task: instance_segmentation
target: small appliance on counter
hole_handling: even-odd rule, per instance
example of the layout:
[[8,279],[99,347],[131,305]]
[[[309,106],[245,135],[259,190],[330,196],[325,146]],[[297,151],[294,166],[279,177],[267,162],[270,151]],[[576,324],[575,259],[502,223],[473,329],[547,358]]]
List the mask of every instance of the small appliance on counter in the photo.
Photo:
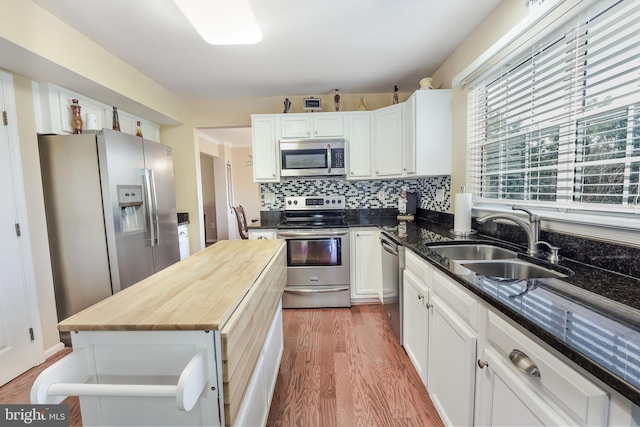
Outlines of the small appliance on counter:
[[412,221],[417,211],[417,193],[409,192],[402,190],[399,197],[398,202],[398,213],[397,220],[405,220]]
[[452,234],[465,237],[477,233],[471,227],[472,193],[465,193],[465,187],[463,186],[460,193],[455,194],[454,221],[454,227],[451,231]]

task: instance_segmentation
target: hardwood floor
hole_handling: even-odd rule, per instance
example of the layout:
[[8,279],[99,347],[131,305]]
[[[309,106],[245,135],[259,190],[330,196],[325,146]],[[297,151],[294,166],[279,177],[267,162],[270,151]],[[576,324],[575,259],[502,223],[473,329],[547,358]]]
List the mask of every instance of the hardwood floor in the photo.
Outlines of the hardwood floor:
[[[40,373],[46,368],[71,352],[71,348],[66,348],[53,356],[47,359],[45,363],[33,368],[1,387],[0,388],[0,404],[30,404],[30,392],[32,384]],[[70,426],[82,426],[82,422],[80,412],[79,401],[78,397],[68,397],[60,403],[69,405]]]
[[[393,335],[379,304],[354,306],[349,309],[312,309],[284,310],[283,317],[284,337],[284,352],[270,411],[266,426],[343,427],[360,426],[375,427],[417,426],[426,427],[443,425],[418,375],[406,354]],[[29,394],[32,383],[41,371],[68,353],[69,348],[50,358],[45,364],[34,368],[0,388],[0,403],[29,403]],[[62,402],[70,405],[71,426],[82,426],[78,397],[71,397]]]
[[380,305],[356,305],[348,309],[310,309],[284,310],[283,321],[285,342],[282,360],[268,420],[266,426],[439,426],[443,425],[428,395],[426,389],[406,354],[393,335]]

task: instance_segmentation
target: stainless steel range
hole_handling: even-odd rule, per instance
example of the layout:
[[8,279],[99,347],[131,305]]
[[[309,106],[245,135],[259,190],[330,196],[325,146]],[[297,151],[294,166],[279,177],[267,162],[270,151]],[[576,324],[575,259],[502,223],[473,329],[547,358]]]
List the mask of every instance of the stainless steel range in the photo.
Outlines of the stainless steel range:
[[287,284],[283,297],[283,308],[350,307],[350,259],[349,230],[344,218],[345,212],[345,196],[304,196],[302,197],[285,197],[284,219],[278,227],[277,236],[287,241]]

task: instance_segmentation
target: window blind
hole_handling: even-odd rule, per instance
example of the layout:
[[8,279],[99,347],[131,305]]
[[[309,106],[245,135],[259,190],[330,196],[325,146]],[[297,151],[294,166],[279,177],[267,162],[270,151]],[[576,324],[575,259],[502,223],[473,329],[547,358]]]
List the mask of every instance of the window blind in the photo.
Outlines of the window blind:
[[640,2],[629,0],[599,1],[578,16],[567,26],[531,46],[525,53],[506,61],[495,70],[478,78],[470,86],[468,139],[469,143],[468,180],[477,202],[504,202],[525,201],[531,205],[606,211],[626,211],[640,203],[640,28]]

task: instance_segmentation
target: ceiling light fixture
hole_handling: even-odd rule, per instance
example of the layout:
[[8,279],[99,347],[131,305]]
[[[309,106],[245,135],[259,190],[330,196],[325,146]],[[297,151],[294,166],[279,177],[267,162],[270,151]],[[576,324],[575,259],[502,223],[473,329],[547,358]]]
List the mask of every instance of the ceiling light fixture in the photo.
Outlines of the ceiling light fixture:
[[263,37],[248,0],[173,0],[178,7],[191,23],[206,42],[215,45],[250,44],[258,43]]

